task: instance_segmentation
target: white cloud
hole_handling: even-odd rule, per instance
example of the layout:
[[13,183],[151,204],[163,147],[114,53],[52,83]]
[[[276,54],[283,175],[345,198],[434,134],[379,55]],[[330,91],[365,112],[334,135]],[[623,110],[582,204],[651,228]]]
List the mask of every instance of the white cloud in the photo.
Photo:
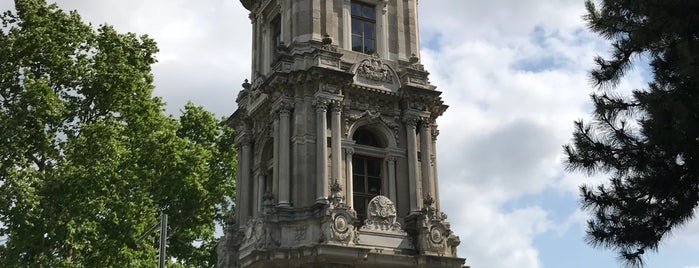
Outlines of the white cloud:
[[446,211],[450,212],[449,220],[452,224],[452,229],[461,237],[461,244],[459,248],[459,255],[468,259],[466,263],[476,267],[486,268],[505,267],[541,267],[537,250],[532,246],[532,241],[535,236],[553,228],[553,223],[547,219],[547,212],[540,207],[526,207],[507,212],[501,212],[498,208],[498,203],[492,201],[499,198],[493,196],[477,187],[472,187],[464,184],[457,187],[441,188],[442,200],[459,200],[458,203],[444,203],[442,207]]

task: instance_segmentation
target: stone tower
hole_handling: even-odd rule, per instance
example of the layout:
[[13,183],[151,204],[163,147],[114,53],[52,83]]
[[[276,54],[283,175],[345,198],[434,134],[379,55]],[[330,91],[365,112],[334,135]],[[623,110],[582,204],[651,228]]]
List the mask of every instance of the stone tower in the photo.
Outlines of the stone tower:
[[446,221],[446,215],[440,211],[435,143],[438,133],[435,121],[447,108],[420,62],[417,11],[417,0],[240,0],[248,11],[253,30],[251,81],[246,80],[236,100],[238,108],[227,121],[237,132],[236,144],[238,152],[236,215],[229,223],[218,247],[219,267],[462,267],[465,260],[457,257],[456,249],[460,242]]

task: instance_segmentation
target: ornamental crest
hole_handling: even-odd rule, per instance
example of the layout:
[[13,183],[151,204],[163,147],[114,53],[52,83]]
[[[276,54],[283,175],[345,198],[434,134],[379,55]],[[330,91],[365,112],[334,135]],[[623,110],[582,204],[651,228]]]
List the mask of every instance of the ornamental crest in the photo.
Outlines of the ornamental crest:
[[357,74],[362,77],[375,81],[393,83],[391,72],[388,66],[381,61],[378,57],[372,57],[361,62],[357,70]]
[[402,229],[400,223],[396,222],[397,216],[395,207],[393,203],[389,198],[380,195],[373,198],[368,205],[368,219],[365,221],[365,225],[361,227],[361,231],[378,231],[402,234],[406,233]]

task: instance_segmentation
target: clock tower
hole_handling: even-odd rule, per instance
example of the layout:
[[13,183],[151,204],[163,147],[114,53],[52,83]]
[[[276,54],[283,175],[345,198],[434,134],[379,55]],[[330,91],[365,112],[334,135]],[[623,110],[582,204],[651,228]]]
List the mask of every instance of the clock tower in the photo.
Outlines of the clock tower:
[[236,100],[238,107],[227,123],[237,131],[236,144],[238,154],[237,187],[234,218],[229,221],[217,249],[220,267],[462,267],[464,260],[455,253],[460,240],[452,231],[444,213],[440,210],[435,142],[438,135],[436,120],[447,108],[420,62],[417,11],[418,0],[241,0],[242,5],[249,10],[253,32],[251,77],[243,83]]

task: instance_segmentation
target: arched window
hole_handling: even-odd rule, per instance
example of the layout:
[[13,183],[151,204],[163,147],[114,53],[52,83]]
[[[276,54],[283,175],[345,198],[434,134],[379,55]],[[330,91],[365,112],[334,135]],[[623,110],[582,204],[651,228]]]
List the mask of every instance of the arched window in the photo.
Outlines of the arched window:
[[353,133],[353,139],[355,142],[355,153],[352,160],[352,167],[353,207],[357,213],[360,222],[363,223],[366,217],[368,203],[375,196],[384,194],[384,181],[383,154],[381,152],[385,146],[385,142],[372,129],[365,127],[361,127]]

